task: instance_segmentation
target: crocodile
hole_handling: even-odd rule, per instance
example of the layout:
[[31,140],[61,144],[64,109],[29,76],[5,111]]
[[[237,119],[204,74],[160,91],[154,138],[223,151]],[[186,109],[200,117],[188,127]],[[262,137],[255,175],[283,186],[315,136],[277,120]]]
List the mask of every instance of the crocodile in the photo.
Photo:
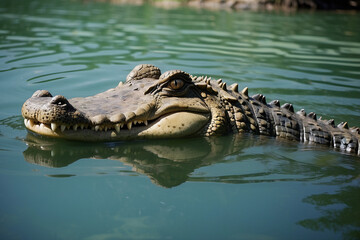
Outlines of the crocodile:
[[240,91],[237,82],[229,86],[220,79],[215,79],[205,76],[194,76],[180,70],[172,70],[162,73],[158,67],[150,64],[139,64],[128,75],[125,82],[121,81],[116,87],[93,96],[68,99],[61,95],[52,96],[48,90],[38,90],[22,105],[22,114],[26,128],[31,132],[45,136],[84,141],[113,141],[133,139],[174,138],[197,136],[210,136],[223,135],[231,132],[236,133],[248,132],[303,142],[327,145],[345,152],[360,155],[360,131],[358,127],[349,128],[347,122],[342,122],[336,125],[334,119],[326,120],[317,117],[316,113],[312,112],[307,114],[304,109],[295,112],[292,104],[288,103],[281,105],[277,99],[267,103],[265,95],[259,94],[249,96],[247,86]]

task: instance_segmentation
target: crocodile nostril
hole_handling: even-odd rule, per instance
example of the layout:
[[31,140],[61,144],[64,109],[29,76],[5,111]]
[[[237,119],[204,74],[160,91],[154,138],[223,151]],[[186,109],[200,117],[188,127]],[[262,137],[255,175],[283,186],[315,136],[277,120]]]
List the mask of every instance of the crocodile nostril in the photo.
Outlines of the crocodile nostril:
[[38,90],[31,96],[34,97],[52,97],[51,93],[49,91],[45,90]]
[[53,97],[50,103],[52,104],[59,105],[64,105],[68,104],[68,100],[63,96],[62,95],[58,95],[54,97]]

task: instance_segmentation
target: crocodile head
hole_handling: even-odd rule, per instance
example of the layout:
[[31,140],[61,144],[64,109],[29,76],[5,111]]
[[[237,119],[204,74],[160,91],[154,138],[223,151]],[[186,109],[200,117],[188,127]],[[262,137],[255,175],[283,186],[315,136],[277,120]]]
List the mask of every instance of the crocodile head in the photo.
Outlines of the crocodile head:
[[77,140],[94,141],[107,141],[146,138],[156,138],[179,137],[198,135],[203,135],[210,129],[218,130],[209,124],[214,120],[210,104],[216,104],[217,101],[206,101],[197,85],[199,81],[187,73],[177,70],[169,71],[161,74],[160,69],[152,65],[144,64],[136,67],[131,71],[124,83],[120,82],[118,86],[93,96],[88,97],[67,99],[60,95],[53,96],[48,90],[38,90],[23,104],[22,111],[26,128],[32,132],[46,136]]

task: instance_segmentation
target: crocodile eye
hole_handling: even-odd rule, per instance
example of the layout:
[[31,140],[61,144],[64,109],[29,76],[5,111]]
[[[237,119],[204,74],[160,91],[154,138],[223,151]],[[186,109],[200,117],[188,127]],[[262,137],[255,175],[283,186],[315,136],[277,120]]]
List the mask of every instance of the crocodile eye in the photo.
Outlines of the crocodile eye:
[[66,104],[66,102],[61,100],[59,100],[54,103],[55,104],[60,106]]
[[59,106],[66,105],[68,102],[65,97],[61,96],[62,95],[58,95],[54,97],[53,97],[51,101],[51,104],[57,105]]
[[175,80],[171,80],[168,85],[168,87],[169,87],[174,90],[177,90],[183,87],[184,85],[184,81],[180,79],[173,79]]

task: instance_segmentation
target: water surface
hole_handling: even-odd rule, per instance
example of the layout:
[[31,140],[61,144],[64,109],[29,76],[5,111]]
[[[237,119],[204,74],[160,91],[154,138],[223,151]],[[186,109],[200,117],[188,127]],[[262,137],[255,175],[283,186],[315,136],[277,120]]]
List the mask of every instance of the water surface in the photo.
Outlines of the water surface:
[[341,153],[328,148],[276,140],[272,138],[248,135],[231,135],[223,137],[105,143],[81,143],[39,138],[27,134],[20,114],[21,104],[39,88],[69,97],[88,96],[115,86],[139,63],[152,63],[164,70],[181,69],[195,75],[206,75],[250,88],[250,94],[263,93],[268,100],[279,99],[282,103],[292,102],[297,110],[303,108],[328,118],[360,126],[360,15],[355,13],[316,12],[282,13],[209,11],[184,8],[167,10],[147,6],[128,6],[83,1],[18,1],[3,0],[0,9],[0,239],[358,239],[360,235],[360,195],[359,182],[360,166],[359,157]]

